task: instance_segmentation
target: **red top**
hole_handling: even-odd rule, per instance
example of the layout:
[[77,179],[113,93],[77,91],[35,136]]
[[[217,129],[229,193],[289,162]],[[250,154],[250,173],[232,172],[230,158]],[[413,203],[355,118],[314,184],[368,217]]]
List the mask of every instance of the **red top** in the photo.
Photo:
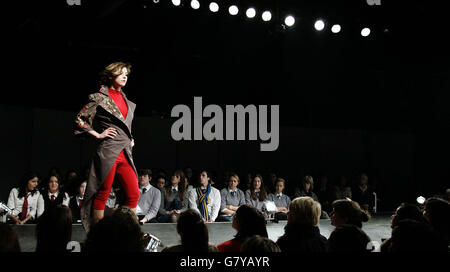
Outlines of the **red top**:
[[235,239],[233,239],[224,242],[218,245],[217,244],[218,252],[240,252],[241,248],[241,242]]
[[111,87],[108,91],[108,94],[113,100],[118,107],[124,118],[126,118],[128,110],[127,104],[126,103],[124,99],[121,91],[118,91],[112,88]]

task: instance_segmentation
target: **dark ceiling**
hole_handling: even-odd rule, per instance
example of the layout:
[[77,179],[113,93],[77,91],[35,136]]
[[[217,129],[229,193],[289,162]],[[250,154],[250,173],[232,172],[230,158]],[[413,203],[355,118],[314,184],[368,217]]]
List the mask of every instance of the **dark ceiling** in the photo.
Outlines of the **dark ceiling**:
[[[281,124],[308,127],[415,131],[433,127],[449,128],[450,112],[446,102],[449,98],[449,59],[448,46],[444,34],[448,33],[444,9],[425,2],[401,1],[381,1],[381,6],[369,6],[365,0],[354,1],[303,1],[297,0],[263,1],[259,0],[237,1],[241,9],[253,5],[259,10],[270,9],[274,14],[271,22],[264,22],[260,19],[247,19],[242,11],[237,17],[229,16],[224,7],[216,14],[212,14],[206,7],[210,1],[202,1],[200,10],[191,9],[187,0],[182,0],[185,5],[175,8],[170,0],[150,1],[100,0],[81,0],[81,6],[69,6],[66,1],[16,1],[2,11],[13,15],[4,26],[2,42],[7,45],[5,53],[8,87],[3,104],[21,105],[75,111],[79,109],[89,94],[98,90],[97,73],[106,65],[116,60],[128,61],[133,65],[130,79],[125,91],[130,99],[138,104],[137,115],[168,114],[174,104],[192,104],[194,94],[203,96],[204,104],[279,104]],[[328,27],[323,33],[313,30],[313,20],[320,17],[324,18]],[[294,13],[297,20],[293,28],[283,26],[283,17],[290,12]],[[343,31],[338,34],[331,34],[329,24],[340,21]],[[371,36],[364,38],[359,35],[360,28],[366,25],[372,28]],[[217,1],[222,7],[233,1]]]

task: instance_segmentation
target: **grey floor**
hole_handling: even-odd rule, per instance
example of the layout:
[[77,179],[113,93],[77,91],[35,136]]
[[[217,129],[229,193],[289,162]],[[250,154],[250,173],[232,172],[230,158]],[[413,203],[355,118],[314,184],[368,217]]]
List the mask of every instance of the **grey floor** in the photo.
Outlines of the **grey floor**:
[[[373,216],[369,222],[364,223],[363,229],[373,241],[375,246],[381,242],[381,239],[390,237],[391,232],[390,225],[391,217],[384,215]],[[179,243],[179,237],[176,232],[176,224],[166,223],[155,223],[142,226],[142,230],[151,234],[159,238],[165,246],[170,245],[174,245]],[[211,243],[216,245],[232,238],[236,232],[231,226],[231,223],[207,223]],[[36,244],[35,231],[35,225],[23,225],[14,227],[18,234],[22,252],[34,252]],[[280,221],[279,223],[269,222],[267,227],[269,238],[275,241],[284,233],[284,227],[287,221]],[[83,227],[79,224],[73,224],[72,240],[83,242],[86,237]],[[322,219],[319,226],[321,234],[328,238],[334,228],[330,223],[330,219]],[[161,246],[158,251],[162,250]]]

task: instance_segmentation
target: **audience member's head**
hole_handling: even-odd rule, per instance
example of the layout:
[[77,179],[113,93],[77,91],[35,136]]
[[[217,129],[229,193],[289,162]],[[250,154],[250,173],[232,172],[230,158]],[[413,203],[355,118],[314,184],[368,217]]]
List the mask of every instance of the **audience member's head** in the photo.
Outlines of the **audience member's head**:
[[235,173],[231,173],[229,176],[228,181],[228,188],[232,190],[235,190],[238,186],[240,182],[239,176]]
[[162,190],[166,185],[166,177],[162,175],[158,175],[156,179],[156,183],[155,184],[158,189]]
[[[258,174],[254,176],[254,177],[251,184],[250,189],[252,199],[256,200],[263,201],[267,198],[267,194],[265,186],[263,180],[262,176],[259,174]],[[259,192],[259,196],[258,197],[257,192]]]
[[0,223],[0,251],[1,253],[14,252],[19,252],[21,251],[17,233],[16,232],[12,227],[11,225],[1,222]]
[[50,193],[54,193],[59,192],[60,188],[60,184],[61,182],[60,177],[58,174],[54,173],[55,174],[50,175],[47,180],[46,188]]
[[392,214],[391,228],[394,228],[400,220],[409,219],[421,222],[423,222],[425,218],[424,217],[421,210],[420,209],[417,205],[409,203],[402,203],[397,209],[393,215]]
[[248,238],[255,235],[259,235],[264,237],[268,237],[266,226],[266,221],[264,215],[254,207],[247,204],[245,204],[240,206],[237,210],[233,220],[232,227],[238,231],[235,238],[241,242],[244,242]]
[[338,199],[340,200],[335,200],[332,204],[333,209],[331,219],[331,224],[336,227],[345,224],[349,224],[354,225],[362,229],[362,222],[366,222],[370,219],[370,215],[360,207],[358,203],[349,199]]
[[297,197],[291,202],[289,206],[288,221],[288,225],[299,226],[318,226],[321,214],[321,207],[319,203],[315,201],[310,197]]
[[309,192],[313,190],[314,184],[313,177],[308,175],[302,179],[300,189],[304,191],[305,192]]
[[138,172],[139,185],[142,187],[146,187],[151,182],[152,176],[152,171],[149,169],[139,169]]
[[275,183],[275,193],[278,194],[282,193],[284,190],[286,186],[286,183],[284,179],[282,178],[277,178],[276,182]]
[[424,213],[423,211],[424,216],[433,228],[436,231],[446,239],[446,242],[449,242],[450,218],[450,204],[448,201],[438,198],[433,197],[428,199],[427,199],[424,205]]
[[123,206],[117,209],[116,209],[109,215],[107,215],[91,228],[92,229],[88,232],[84,251],[89,252],[143,252],[145,248],[145,243],[144,234],[141,230],[141,228],[134,212],[130,208]]
[[72,217],[71,210],[66,206],[58,205],[56,206],[47,208],[44,212],[38,219],[36,227],[36,233],[37,239],[36,252],[65,252],[67,244],[71,239],[72,233]]
[[432,251],[447,252],[447,246],[440,241],[438,237],[429,224],[408,219],[404,219],[406,220],[399,221],[392,231],[391,242],[387,249],[388,252],[413,252]]
[[184,252],[209,252],[209,236],[207,227],[203,220],[202,216],[195,210],[189,209],[180,214],[179,218],[177,222],[177,231],[181,238],[181,244]]
[[24,197],[26,193],[31,192],[29,193],[34,194],[37,190],[38,183],[40,179],[40,178],[37,172],[31,171],[27,171],[22,177],[19,183],[18,190],[18,196],[19,198]]
[[241,252],[254,253],[278,252],[282,252],[281,251],[278,245],[273,241],[266,237],[258,236],[260,235],[255,235],[245,240],[241,247]]
[[85,193],[87,184],[87,180],[80,180],[79,184],[77,188],[76,195],[82,198],[83,198]]
[[355,225],[348,225],[344,224],[337,227],[332,231],[328,240],[328,247],[330,252],[368,252],[371,251],[367,249],[368,245],[371,240],[366,233]]

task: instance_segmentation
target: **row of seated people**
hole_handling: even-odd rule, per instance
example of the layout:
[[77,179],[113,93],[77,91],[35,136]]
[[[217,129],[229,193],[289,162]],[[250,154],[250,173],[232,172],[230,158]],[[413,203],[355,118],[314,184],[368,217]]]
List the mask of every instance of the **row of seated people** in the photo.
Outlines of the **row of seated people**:
[[[257,208],[247,204],[240,206],[237,210],[230,227],[236,229],[236,236],[217,245],[209,244],[208,228],[202,215],[194,209],[188,209],[180,213],[176,229],[181,241],[180,245],[171,245],[164,247],[163,252],[361,252],[359,253],[374,251],[373,242],[363,230],[363,222],[367,222],[371,217],[356,202],[349,199],[336,200],[332,204],[331,223],[335,228],[327,239],[320,232],[319,226],[321,210],[321,205],[310,197],[297,197],[290,204],[288,218],[284,234],[275,241],[269,240],[266,225],[266,218]],[[449,224],[450,202],[439,198],[430,198],[425,201],[423,212],[417,205],[404,203],[399,206],[392,217],[392,236],[383,242],[377,251],[388,252],[406,252],[417,251],[448,252],[449,240]],[[77,251],[88,252],[109,252],[113,251],[138,252],[146,251],[148,234],[143,233],[135,214],[129,207],[123,206],[113,209],[112,213],[107,215],[91,228],[87,235],[86,240],[81,242]],[[46,210],[38,220],[36,230],[37,241],[36,252],[64,252],[76,248],[71,240],[72,222],[70,209],[66,206],[58,205]],[[21,251],[15,231],[7,224],[0,224],[0,252],[11,251]]]
[[[231,173],[228,177],[228,185],[219,191],[213,185],[210,175],[206,170],[200,173],[196,188],[192,187],[195,182],[189,183],[187,177],[182,170],[175,171],[171,177],[170,182],[166,181],[166,177],[160,174],[152,184],[152,172],[148,169],[138,170],[141,194],[137,210],[142,223],[151,222],[175,222],[182,211],[188,208],[197,209],[206,221],[231,221],[238,207],[244,204],[250,204],[261,210],[265,201],[273,201],[279,210],[275,215],[276,219],[285,220],[291,198],[302,196],[309,196],[322,204],[322,211],[321,218],[328,218],[330,197],[323,195],[325,201],[321,201],[313,191],[314,182],[312,176],[306,176],[302,179],[299,187],[295,189],[294,195],[290,197],[284,193],[286,186],[286,180],[278,178],[270,183],[273,188],[272,193],[268,190],[261,175],[255,175],[245,193],[239,188],[240,180],[238,175]],[[72,184],[73,190],[63,190],[60,177],[57,173],[52,172],[43,184],[39,184],[38,175],[34,172],[28,172],[21,181],[18,187],[11,190],[8,200],[8,207],[14,211],[10,220],[17,224],[31,223],[42,214],[45,208],[60,204],[68,206],[72,209],[74,223],[80,221],[80,210],[87,181],[80,179]],[[366,175],[361,175],[361,193],[355,198],[365,210],[369,211],[370,198],[372,194],[368,188]],[[337,199],[352,198],[351,190],[343,184],[343,191],[338,186],[334,193]],[[120,201],[120,188],[111,191],[111,196],[107,203],[110,208],[117,206]],[[321,193],[323,188],[323,179],[321,179]],[[71,191],[72,197],[68,195],[67,191]]]

